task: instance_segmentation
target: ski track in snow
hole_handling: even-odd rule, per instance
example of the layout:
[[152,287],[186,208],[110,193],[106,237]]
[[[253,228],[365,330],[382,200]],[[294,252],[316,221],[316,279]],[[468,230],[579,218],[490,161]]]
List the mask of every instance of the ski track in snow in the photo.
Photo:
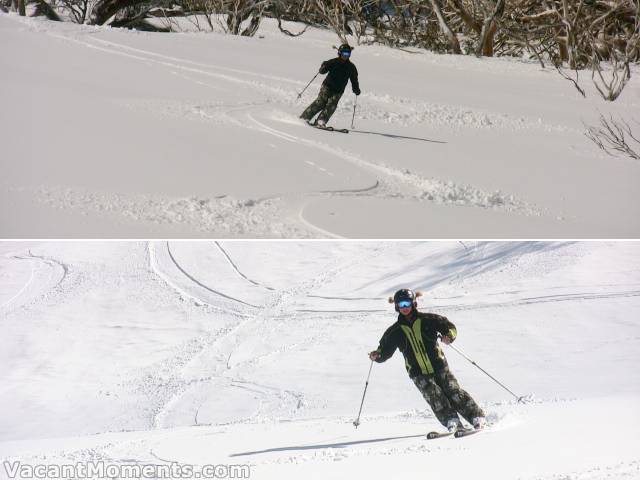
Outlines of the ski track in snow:
[[213,241],[216,246],[225,257],[234,270],[238,273],[238,275],[246,280],[250,283],[257,286],[264,288],[271,291],[275,290],[274,288],[264,285],[249,278],[241,271],[225,249],[224,249],[219,241]]
[[26,307],[29,303],[38,301],[54,294],[67,277],[69,270],[68,266],[55,259],[33,254],[30,249],[26,254],[20,255],[11,255],[7,260],[22,261],[30,261],[30,274],[28,279],[24,285],[11,298],[0,305],[0,309],[14,309],[20,307]]
[[200,287],[223,298],[237,302],[245,306],[253,307],[254,308],[258,308],[258,306],[251,304],[233,296],[227,295],[204,284],[195,278],[184,269],[176,260],[171,250],[170,246],[170,242],[166,242],[167,252],[171,260],[176,267],[191,281]]
[[[264,101],[243,103],[231,106],[223,103],[205,104],[189,104],[181,102],[127,102],[128,108],[158,110],[158,113],[182,116],[259,131],[283,140],[322,151],[380,176],[375,185],[363,189],[319,191],[306,196],[364,195],[382,198],[401,198],[416,201],[429,201],[441,204],[505,210],[517,214],[539,216],[547,213],[511,195],[500,191],[486,192],[470,185],[459,185],[452,181],[425,178],[410,171],[363,159],[357,154],[324,142],[302,137],[267,125],[257,118],[257,107],[267,104],[294,106],[298,108],[295,91],[300,82],[260,73],[191,61],[97,38],[91,33],[81,38],[46,31],[54,38],[79,44],[88,48],[145,62],[152,62],[183,76],[186,80],[199,82],[213,88],[224,88],[196,79],[193,74],[268,94]],[[304,201],[296,216],[283,214],[287,200],[299,202],[290,195],[276,195],[261,199],[236,200],[230,197],[206,198],[194,197],[169,199],[158,196],[112,194],[65,187],[40,187],[37,196],[39,201],[57,208],[109,213],[137,222],[144,221],[161,225],[185,225],[204,234],[220,236],[242,236],[259,230],[266,236],[294,238],[335,236],[309,222],[303,217]],[[425,102],[417,104],[413,99],[365,93],[375,103],[408,110],[403,114],[395,113],[386,120],[403,124],[427,122],[448,127],[539,128],[541,122],[522,119],[511,119],[504,115],[480,113],[468,108],[433,105]],[[382,119],[390,114],[387,109],[361,111],[365,118]],[[315,162],[306,162],[323,174],[334,174]],[[284,112],[276,120],[294,123]],[[289,83],[291,88],[276,86],[268,82]],[[242,79],[236,75],[256,77],[261,81]],[[566,127],[548,127],[566,134]],[[347,101],[340,108],[351,109]]]
[[[384,253],[385,248],[379,249],[372,254],[368,252],[354,256],[345,262],[337,262],[327,265],[322,274],[280,290],[272,289],[264,303],[260,306],[251,305],[241,299],[224,294],[213,286],[207,285],[189,275],[172,253],[168,242],[166,242],[166,249],[172,262],[183,275],[199,289],[203,289],[225,299],[240,303],[244,306],[256,307],[257,311],[248,313],[233,327],[223,330],[214,337],[209,337],[187,361],[181,362],[180,366],[182,370],[197,361],[200,356],[212,354],[212,350],[222,343],[228,341],[236,342],[240,333],[249,331],[254,333],[266,328],[266,323],[275,317],[287,317],[300,310],[290,310],[289,299],[304,296],[343,272],[364,261],[369,261],[376,256]],[[229,364],[234,354],[235,347],[223,355],[227,357],[227,368],[220,373],[187,381],[181,380],[172,395],[155,416],[154,425],[158,428],[165,426],[165,420],[170,414],[171,409],[178,405],[191,386],[205,382],[224,381],[235,387],[234,383],[247,381],[236,376],[230,377],[234,368],[254,366],[265,359],[313,342],[324,335],[312,333],[305,341],[273,348],[264,354],[255,355],[246,360]],[[285,405],[295,404],[295,411],[304,405],[304,398],[296,392],[273,389],[267,386],[261,386],[261,393],[264,397],[259,411],[245,421],[251,421],[253,417],[262,418]],[[149,256],[154,259],[152,267],[154,271],[161,272],[162,278],[171,285],[176,285],[176,281],[158,264],[157,253]],[[229,255],[215,244],[217,252],[223,255],[234,272],[240,273]],[[202,303],[207,301],[187,291],[188,296]],[[194,417],[196,422],[198,417],[197,408]],[[178,373],[173,377],[182,378]],[[184,292],[184,288],[180,288],[179,292]],[[150,251],[155,249],[150,245]]]
[[[250,113],[246,116],[263,131],[281,139],[320,149],[354,164],[382,175],[384,178],[375,189],[369,189],[357,193],[371,193],[382,198],[407,198],[420,201],[429,200],[437,203],[501,209],[526,215],[540,216],[542,214],[536,207],[529,205],[513,196],[499,191],[488,193],[469,185],[458,185],[451,181],[446,182],[435,179],[426,179],[408,170],[401,170],[382,164],[367,161],[352,153],[326,143],[306,139],[268,126],[254,118]],[[414,192],[411,196],[406,194],[408,190]]]
[[579,301],[586,300],[593,300],[609,298],[626,298],[640,296],[640,290],[625,290],[618,292],[613,292],[600,294],[596,293],[583,292],[560,295],[551,295],[527,298],[504,302],[490,303],[479,303],[470,305],[442,304],[434,304],[433,309],[441,308],[453,311],[476,310],[499,307],[512,307],[553,302]]
[[[178,270],[177,274],[186,276],[188,280],[197,284],[188,274],[186,274],[170,255],[168,242],[163,242],[164,247],[160,253],[153,242],[148,243],[149,260],[151,270],[182,297],[190,299],[197,305],[206,305],[216,310],[227,313],[239,316],[247,316],[248,314],[241,310],[222,307],[219,304],[204,298],[201,294],[192,292],[183,287],[179,286],[177,281],[171,276],[175,277],[176,273],[171,274],[171,270],[167,265],[174,265]],[[164,260],[159,255],[168,257],[170,261]],[[216,291],[211,292],[217,295]],[[211,290],[205,287],[205,290]]]
[[[462,311],[470,311],[494,308],[510,308],[519,306],[549,303],[595,300],[609,298],[627,298],[640,296],[640,289],[629,289],[629,285],[617,286],[601,286],[608,292],[602,293],[583,291],[576,292],[574,287],[569,287],[572,291],[568,293],[559,293],[544,295],[530,296],[502,301],[500,297],[512,297],[520,292],[512,290],[490,294],[491,300],[483,302],[461,303],[444,302],[437,296],[431,299],[432,304],[431,308],[435,310]],[[218,303],[202,294],[202,290],[245,306],[260,309],[262,306],[252,304],[240,298],[226,294],[201,282],[188,273],[171,254],[170,242],[164,242],[165,248],[161,249],[166,252],[171,262],[180,274],[184,275],[192,286],[176,287],[176,281],[171,279],[171,274],[163,271],[155,259],[157,255],[155,247],[150,245],[149,249],[152,254],[154,271],[186,297],[193,299],[196,303],[209,305],[241,317],[249,317],[254,313],[235,309],[221,309]],[[470,269],[468,265],[474,265],[474,258],[483,259],[487,243],[481,243],[479,247],[472,249],[465,264],[449,276],[440,280],[461,282],[465,278],[476,275],[486,269],[485,262],[481,262]],[[382,313],[388,311],[383,308],[356,309],[347,307],[341,309],[303,308],[294,308],[292,312],[304,313],[337,314]],[[228,253],[224,250],[219,242],[215,240],[214,245],[235,273],[252,285],[263,288],[271,293],[278,290],[250,279],[241,271]],[[364,297],[354,296],[344,297],[319,295],[308,293],[305,297],[327,300],[332,303],[336,300],[348,302],[362,300],[376,303],[385,302],[387,297]],[[515,248],[514,253],[516,259],[528,254],[528,251],[519,252]],[[551,289],[557,291],[560,287],[556,285]],[[281,316],[286,316],[290,313],[284,312]]]
[[[29,288],[33,281],[35,277],[35,268],[30,264],[30,273],[29,277],[27,281],[17,293],[13,295],[10,299],[4,302],[0,306],[0,308],[4,308],[12,303],[15,299],[19,297]],[[13,256],[12,259],[22,259],[25,257],[19,257]]]
[[[159,254],[157,248],[151,244],[149,248],[153,270],[166,282],[179,292],[183,296],[190,298],[198,304],[205,304],[219,309],[220,298],[214,306],[214,301],[202,294],[202,289],[217,296],[250,307],[257,309],[264,307],[252,304],[243,299],[226,294],[209,285],[203,283],[192,276],[187,271],[171,253],[170,242],[162,242],[164,246],[161,250],[161,254],[167,254],[174,269],[167,266],[166,262],[162,266],[157,259]],[[278,290],[250,279],[238,267],[229,254],[222,246],[219,241],[212,242],[236,274],[252,285],[262,288],[270,292],[273,296]],[[384,300],[386,298],[321,296],[308,293],[305,297],[330,300],[370,300],[375,301]],[[179,287],[175,278],[176,272],[170,273],[176,268],[178,275],[184,275],[191,284]],[[305,309],[295,309],[294,312],[317,313],[335,313],[337,310]],[[249,317],[252,313],[235,309],[220,309],[226,312],[243,317]],[[378,309],[340,310],[338,312],[347,313],[378,312],[386,310]],[[357,259],[346,268],[351,268],[359,263]],[[284,313],[285,317],[289,313]]]
[[[204,382],[212,382],[220,379],[220,374],[212,375],[195,379],[190,381],[184,381],[179,373],[173,375],[179,380],[173,380],[177,383],[171,396],[158,411],[154,418],[154,426],[159,429],[165,425],[165,420],[169,415],[172,408],[174,408],[192,386]],[[245,318],[233,327],[224,330],[214,337],[211,337],[205,340],[187,361],[181,363],[180,367],[180,371],[193,362],[206,351],[235,334],[239,331],[241,327],[251,321],[252,315],[246,313],[241,316]],[[170,247],[169,242],[165,242],[166,250],[173,265],[177,268],[179,273],[185,276],[194,286],[212,293],[228,300],[247,306],[247,303],[235,298],[222,294],[216,290],[199,282],[189,275],[170,252]],[[185,294],[199,302],[203,303],[207,302],[199,294],[187,293]],[[194,420],[195,424],[199,424],[198,419],[199,407],[194,414]],[[153,269],[160,272],[161,268],[157,263]],[[163,277],[170,278],[170,274],[162,272]],[[227,359],[227,366],[230,357],[232,352]],[[170,284],[175,285],[175,279]],[[180,288],[181,293],[186,290]],[[229,379],[221,379],[225,382]]]

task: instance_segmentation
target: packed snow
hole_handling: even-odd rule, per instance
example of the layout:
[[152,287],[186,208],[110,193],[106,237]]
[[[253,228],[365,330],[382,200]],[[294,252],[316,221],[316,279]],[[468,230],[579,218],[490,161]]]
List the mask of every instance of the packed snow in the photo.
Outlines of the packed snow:
[[362,92],[356,103],[349,86],[330,124],[350,128],[355,105],[355,126],[348,135],[308,128],[298,117],[319,91],[321,75],[298,100],[298,96],[323,61],[333,57],[338,39],[330,32],[313,28],[297,38],[286,37],[267,19],[253,39],[213,33],[148,33],[55,22],[0,13],[0,113],[2,178],[0,182],[0,238],[140,238],[321,237],[390,238],[637,238],[640,233],[640,163],[629,158],[607,156],[584,136],[585,126],[597,124],[599,113],[612,114],[633,121],[640,105],[638,69],[617,103],[601,101],[586,74],[580,80],[589,95],[586,100],[552,68],[542,69],[537,62],[521,59],[494,59],[400,51],[377,45],[356,45],[352,59],[359,69]]
[[[0,242],[0,411],[0,477],[32,465],[59,465],[158,466],[188,468],[246,466],[254,479],[386,478],[567,480],[640,479],[640,242],[333,242],[157,241],[153,242]],[[424,291],[418,308],[444,315],[457,325],[459,336],[454,345],[528,402],[522,404],[451,349],[445,349],[453,373],[486,411],[492,427],[468,438],[427,440],[424,434],[441,428],[406,373],[399,352],[385,364],[374,364],[358,430],[353,427],[370,363],[367,356],[396,315],[386,298],[402,286]]]

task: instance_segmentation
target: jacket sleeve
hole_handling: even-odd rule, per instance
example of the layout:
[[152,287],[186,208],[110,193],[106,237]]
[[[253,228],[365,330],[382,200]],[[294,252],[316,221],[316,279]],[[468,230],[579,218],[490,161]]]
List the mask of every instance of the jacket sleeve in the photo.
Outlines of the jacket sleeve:
[[435,315],[436,323],[436,330],[443,336],[448,336],[453,342],[457,336],[457,330],[454,324],[447,319],[445,316]]
[[350,78],[352,86],[352,90],[354,94],[359,95],[360,95],[361,91],[359,85],[357,68],[352,63],[352,68]]
[[377,363],[381,363],[391,358],[397,348],[398,348],[396,336],[394,334],[396,330],[392,326],[384,333],[379,343],[377,351],[379,352],[380,356],[376,361]]
[[330,66],[330,60],[329,60],[322,62],[319,72],[321,74],[325,74],[329,72]]

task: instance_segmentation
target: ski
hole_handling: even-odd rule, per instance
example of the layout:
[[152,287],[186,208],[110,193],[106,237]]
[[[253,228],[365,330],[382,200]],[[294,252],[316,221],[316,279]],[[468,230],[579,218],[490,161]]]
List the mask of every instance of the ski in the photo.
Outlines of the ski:
[[480,432],[484,430],[485,429],[461,429],[456,431],[454,435],[456,439],[457,438],[460,438],[475,434]]
[[349,133],[349,129],[340,129],[329,126],[310,125],[316,128],[322,130],[333,132],[345,133]]
[[452,432],[445,432],[431,431],[433,432],[429,432],[426,436],[426,438],[430,440],[435,439],[447,437],[452,435],[454,433]]
[[454,432],[440,431],[432,431],[427,434],[426,438],[430,440],[435,439],[443,438],[453,436],[456,438],[460,438],[474,434],[483,431],[484,429],[461,428]]

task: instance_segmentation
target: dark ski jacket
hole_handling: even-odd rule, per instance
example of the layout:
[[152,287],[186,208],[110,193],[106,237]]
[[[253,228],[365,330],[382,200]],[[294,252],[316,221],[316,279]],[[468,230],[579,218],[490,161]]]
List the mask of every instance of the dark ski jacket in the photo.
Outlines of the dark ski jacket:
[[400,350],[404,356],[406,369],[410,377],[413,378],[421,374],[430,375],[447,367],[447,363],[443,352],[437,341],[438,335],[447,336],[453,341],[457,335],[456,327],[446,317],[431,313],[418,312],[414,309],[410,321],[400,313],[397,321],[385,331],[381,339],[377,350],[381,356],[375,361],[381,363],[389,359],[394,353],[396,349]]
[[322,63],[319,72],[322,74],[328,74],[322,84],[327,87],[334,93],[343,93],[347,84],[348,80],[351,80],[352,88],[354,94],[359,95],[360,91],[358,80],[358,73],[355,65],[348,60],[342,61],[338,58],[333,58]]

